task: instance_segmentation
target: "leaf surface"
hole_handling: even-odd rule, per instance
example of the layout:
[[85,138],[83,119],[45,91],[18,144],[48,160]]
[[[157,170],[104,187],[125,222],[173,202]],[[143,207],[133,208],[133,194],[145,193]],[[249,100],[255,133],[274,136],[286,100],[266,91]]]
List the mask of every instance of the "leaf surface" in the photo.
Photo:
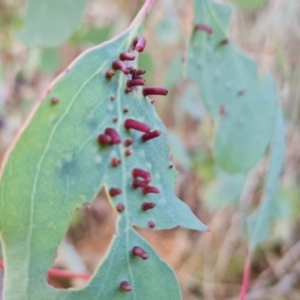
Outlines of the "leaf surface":
[[81,23],[84,11],[86,0],[28,0],[25,24],[25,27],[20,34],[20,38],[27,46],[34,46],[36,45],[48,47],[55,47],[60,45],[67,40],[80,25]]
[[[131,49],[134,38],[141,33],[141,26],[154,1],[148,0],[128,30],[116,38],[84,53],[54,82],[37,107],[9,155],[2,173],[0,188],[0,230],[6,268],[4,294],[6,300],[20,299],[25,300],[41,299],[46,300],[100,300],[137,299],[150,300],[157,299],[172,300],[181,299],[178,283],[172,270],[158,256],[149,244],[133,229],[133,225],[149,230],[149,220],[156,224],[155,229],[168,229],[180,226],[197,230],[207,230],[207,227],[194,216],[188,206],[176,197],[173,190],[176,178],[176,171],[169,167],[169,151],[167,145],[166,130],[149,98],[143,96],[141,86],[126,95],[124,91],[128,77],[119,71],[109,81],[105,76],[105,72],[118,57],[120,53]],[[74,209],[83,203],[92,201],[103,185],[114,208],[121,203],[125,208],[119,215],[116,235],[105,259],[87,287],[79,291],[67,291],[55,290],[46,283],[46,273],[55,258],[57,246],[63,237]],[[143,194],[141,189],[132,189],[132,168],[140,168],[150,172],[152,176],[151,184],[161,191],[157,194]],[[152,130],[161,130],[161,136],[146,142],[141,141],[142,132],[125,129],[124,122],[128,117],[149,124]],[[97,138],[107,127],[116,129],[123,143],[107,146],[99,145]],[[132,249],[136,246],[140,247],[150,255],[147,261],[132,255]],[[126,147],[123,142],[127,139],[133,139],[134,143],[130,148],[133,155],[125,156]],[[125,292],[119,288],[120,281],[127,281],[132,287],[132,292]],[[156,203],[155,208],[144,211],[140,208],[143,202]],[[113,197],[107,192],[112,188],[121,188],[122,194]],[[116,167],[111,166],[111,160],[115,158],[120,159],[121,163]],[[53,97],[58,98],[58,104],[52,105]],[[132,61],[131,66],[136,67],[137,61]],[[124,108],[128,108],[128,112],[124,112]]]
[[262,77],[258,75],[256,63],[236,49],[227,34],[227,30],[231,15],[231,9],[227,6],[221,5],[209,0],[194,1],[195,11],[194,25],[205,25],[212,33],[194,29],[191,38],[188,55],[187,76],[197,82],[204,102],[215,121],[217,126],[214,149],[215,157],[219,165],[226,171],[230,173],[247,173],[261,160],[270,141],[275,113],[276,96],[273,81],[269,75]]

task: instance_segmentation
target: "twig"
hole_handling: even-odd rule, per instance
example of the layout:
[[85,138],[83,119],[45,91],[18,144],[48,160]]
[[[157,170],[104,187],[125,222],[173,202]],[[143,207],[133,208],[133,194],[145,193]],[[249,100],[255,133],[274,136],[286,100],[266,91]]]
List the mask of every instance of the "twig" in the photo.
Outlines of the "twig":
[[[87,273],[80,273],[64,270],[51,268],[47,273],[48,276],[54,278],[62,278],[71,279],[78,278],[88,280],[91,278],[91,274]],[[0,260],[0,269],[4,269],[4,264],[3,260]]]

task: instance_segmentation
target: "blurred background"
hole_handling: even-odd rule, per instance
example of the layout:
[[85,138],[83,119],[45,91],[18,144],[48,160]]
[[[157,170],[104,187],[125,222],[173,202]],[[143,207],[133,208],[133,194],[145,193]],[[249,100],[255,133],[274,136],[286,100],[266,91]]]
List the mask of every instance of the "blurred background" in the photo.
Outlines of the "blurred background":
[[[238,299],[241,287],[244,264],[248,250],[248,241],[245,218],[260,204],[267,168],[268,156],[246,177],[242,175],[229,175],[218,168],[213,158],[214,123],[204,106],[197,86],[183,77],[182,70],[182,53],[187,45],[193,22],[193,1],[181,0],[158,0],[146,23],[144,34],[148,42],[146,50],[139,58],[139,67],[146,70],[147,85],[165,85],[169,90],[169,96],[156,99],[155,106],[169,133],[169,143],[179,174],[175,189],[176,193],[210,229],[211,233],[202,233],[181,229],[156,232],[139,231],[176,272],[181,286],[184,300],[206,299],[211,300]],[[223,0],[234,8],[230,29],[232,40],[245,52],[257,61],[259,70],[271,72],[277,86],[277,95],[284,109],[287,139],[286,161],[275,204],[272,208],[272,221],[268,238],[261,243],[253,255],[248,300],[266,300],[300,299],[300,203],[299,199],[300,159],[300,51],[300,0]],[[50,48],[24,45],[19,37],[25,22],[26,2],[22,0],[0,0],[0,161],[26,119],[31,109],[52,80],[70,64],[82,51],[109,39],[122,31],[128,26],[143,2],[139,0],[88,0],[82,24],[68,40],[59,46]],[[102,190],[91,205],[85,205],[77,210],[64,239],[59,247],[54,267],[92,274],[108,249],[115,230],[116,217]],[[48,282],[59,288],[84,287],[87,280],[80,279],[64,280],[50,277]]]

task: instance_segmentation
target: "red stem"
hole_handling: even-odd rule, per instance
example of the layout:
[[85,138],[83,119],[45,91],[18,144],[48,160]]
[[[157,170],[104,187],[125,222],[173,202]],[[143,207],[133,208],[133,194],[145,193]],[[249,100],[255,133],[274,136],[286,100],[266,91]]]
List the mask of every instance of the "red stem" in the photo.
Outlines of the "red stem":
[[[47,273],[48,276],[53,278],[58,278],[75,279],[75,278],[89,280],[91,277],[92,276],[88,273],[79,273],[65,270],[57,269],[50,269]],[[0,260],[0,269],[4,269],[4,264],[3,260]]]
[[246,295],[248,290],[249,283],[250,271],[250,256],[248,255],[245,262],[244,266],[243,279],[241,293],[240,292],[239,300],[245,300]]

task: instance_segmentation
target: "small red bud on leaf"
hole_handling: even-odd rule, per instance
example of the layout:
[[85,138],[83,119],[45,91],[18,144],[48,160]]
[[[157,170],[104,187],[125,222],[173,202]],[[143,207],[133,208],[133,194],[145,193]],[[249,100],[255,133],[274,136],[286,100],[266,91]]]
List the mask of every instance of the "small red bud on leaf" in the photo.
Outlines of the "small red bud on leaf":
[[134,142],[134,140],[132,139],[126,139],[124,142],[124,146],[127,147],[131,146]]
[[111,188],[109,191],[110,196],[112,196],[113,197],[118,195],[122,193],[122,190],[119,188]]
[[144,96],[153,95],[159,95],[166,96],[168,94],[168,90],[166,88],[160,87],[148,86],[150,87],[147,87],[143,88],[143,94]]
[[118,203],[116,206],[116,210],[119,212],[123,212],[125,209],[125,207],[123,203]]
[[109,69],[108,69],[105,74],[105,77],[108,79],[112,78],[115,74],[115,72],[113,70]]
[[160,190],[156,187],[151,186],[147,186],[143,188],[143,192],[144,194],[155,193],[160,193]]
[[113,167],[117,167],[120,163],[121,165],[121,160],[117,158],[113,158],[111,161],[111,166]]
[[136,37],[133,43],[135,50],[137,50],[139,52],[143,52],[146,46],[146,42],[145,38],[141,37]]
[[143,86],[145,84],[145,80],[141,78],[135,79],[137,78],[130,80],[127,81],[127,87],[139,86]]
[[121,53],[119,57],[121,59],[119,60],[125,61],[129,60],[133,60],[135,59],[135,55],[132,53],[128,52],[125,52]]
[[148,253],[141,248],[137,246],[135,246],[134,248],[133,246],[132,253],[135,256],[137,256],[143,259],[144,260],[148,259],[149,257]]
[[142,137],[141,137],[143,142],[145,142],[152,139],[160,136],[161,132],[158,130],[154,130],[156,131],[149,132],[142,135]]
[[124,125],[126,129],[133,129],[138,131],[145,132],[145,133],[149,132],[151,128],[147,125],[141,122],[131,119],[127,119],[126,121],[125,119]]
[[128,87],[126,87],[124,91],[126,94],[132,92],[132,89]]
[[156,223],[154,221],[150,220],[148,223],[148,227],[152,229],[156,226]]
[[127,113],[129,110],[126,106],[123,110],[124,113]]
[[151,176],[150,172],[142,170],[143,169],[136,168],[132,170],[132,176],[135,177],[139,177],[144,179],[147,183],[151,182]]
[[121,287],[119,288],[123,291],[128,292],[132,291],[132,288],[130,284],[126,281],[122,281],[119,286]]
[[221,40],[219,44],[221,45],[225,45],[229,44],[229,40],[228,39],[225,39]]
[[152,202],[143,202],[141,206],[141,209],[144,211],[148,211],[146,210],[153,209],[156,205],[156,204]]
[[117,70],[121,70],[125,75],[128,75],[130,72],[130,70],[128,69],[126,64],[122,61],[118,60],[119,61],[114,61],[112,64],[113,69]]
[[132,151],[128,149],[126,150],[125,151],[125,156],[129,156],[132,155]]
[[115,96],[113,95],[111,95],[110,98],[111,101],[114,101],[115,100]]
[[58,104],[59,100],[57,97],[52,97],[51,100],[51,104],[54,105]]
[[197,23],[196,25],[195,23],[194,29],[197,30],[205,32],[210,35],[211,33],[212,35],[213,30],[212,32],[212,28],[210,28],[210,27],[206,25],[201,23]]
[[111,120],[115,123],[115,121],[116,123],[118,119],[115,117]]

